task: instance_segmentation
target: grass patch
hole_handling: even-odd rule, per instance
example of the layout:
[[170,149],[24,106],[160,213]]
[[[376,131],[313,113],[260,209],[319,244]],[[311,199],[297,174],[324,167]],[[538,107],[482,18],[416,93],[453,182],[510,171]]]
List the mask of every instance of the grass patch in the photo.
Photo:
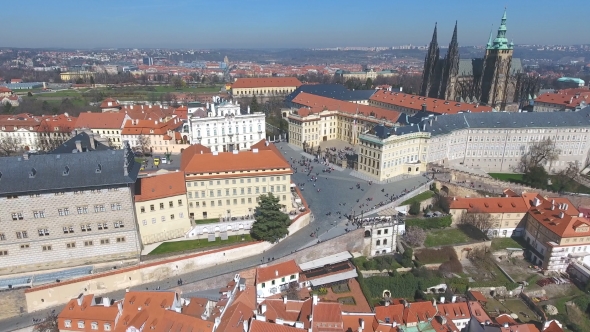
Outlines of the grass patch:
[[433,197],[435,193],[429,190],[430,191],[426,191],[417,195],[412,198],[406,200],[401,203],[400,205],[409,205],[413,203],[414,202],[421,202]]
[[[513,173],[489,173],[490,176],[496,179],[525,185],[531,186],[523,180],[523,174]],[[570,180],[564,183],[565,187],[561,187],[570,189],[564,191],[569,191],[581,193],[590,194],[590,188],[587,187],[573,180]],[[552,184],[550,185],[545,184],[541,189],[547,190],[555,192],[559,192],[561,190],[557,186],[560,180],[556,175],[549,175],[549,180],[550,178]]]
[[[218,236],[215,241],[209,243],[208,239],[201,239],[184,241],[166,242],[163,243],[154,249],[149,255],[153,255],[169,253],[188,251],[201,248],[204,248],[222,245],[227,245],[237,243],[243,243],[252,241],[251,236],[248,234],[241,235],[229,236],[228,240],[223,241]],[[241,239],[244,238],[244,241]]]
[[458,228],[452,228],[454,229],[434,230],[429,232],[425,241],[424,244],[426,247],[430,247],[447,246],[456,244],[469,242],[472,239],[462,230]]
[[194,220],[194,223],[197,224],[206,224],[213,223],[217,223],[221,220],[218,218],[209,218],[205,219],[202,219]]
[[495,251],[502,250],[508,248],[519,248],[523,249],[524,247],[516,239],[509,237],[505,237],[507,238],[493,238],[492,240],[491,247],[491,251]]
[[455,251],[452,247],[444,247],[439,249],[424,249],[416,250],[414,255],[416,259],[422,264],[428,264],[443,263],[453,259],[456,260],[458,259]]
[[452,219],[450,215],[441,217],[423,218],[418,218],[406,219],[405,223],[406,227],[415,226],[427,230],[435,229],[439,229],[451,226],[452,222]]

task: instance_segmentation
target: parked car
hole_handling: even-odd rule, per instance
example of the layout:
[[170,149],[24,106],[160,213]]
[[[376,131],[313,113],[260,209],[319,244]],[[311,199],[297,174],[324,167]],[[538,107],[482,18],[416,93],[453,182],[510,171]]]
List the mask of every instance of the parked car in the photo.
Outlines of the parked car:
[[162,157],[161,159],[161,163],[163,164],[167,164],[168,162],[167,158],[166,157]]
[[160,158],[157,157],[153,159],[153,162],[154,166],[158,166],[160,163]]

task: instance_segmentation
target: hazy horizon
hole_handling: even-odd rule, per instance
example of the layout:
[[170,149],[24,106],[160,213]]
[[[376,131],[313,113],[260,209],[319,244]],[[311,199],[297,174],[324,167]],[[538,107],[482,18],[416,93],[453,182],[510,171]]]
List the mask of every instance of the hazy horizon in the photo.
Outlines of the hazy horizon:
[[[484,46],[492,29],[494,37],[506,4],[498,1],[474,2],[465,0],[394,2],[335,0],[316,1],[302,0],[296,3],[274,2],[265,0],[241,1],[223,0],[198,2],[183,0],[172,1],[152,0],[131,3],[111,0],[103,0],[90,7],[87,1],[62,0],[58,3],[32,0],[25,6],[10,6],[10,16],[21,19],[2,40],[0,47],[72,49],[142,48],[211,49],[294,49],[348,47],[387,47],[411,44],[419,46],[430,42],[435,22],[438,22],[438,43],[443,47],[449,43],[456,19],[458,23],[458,37],[460,46]],[[590,1],[571,0],[566,7],[547,0],[525,0],[508,4],[507,38],[517,44],[558,45],[589,44],[590,38],[585,32],[585,14],[590,10]]]

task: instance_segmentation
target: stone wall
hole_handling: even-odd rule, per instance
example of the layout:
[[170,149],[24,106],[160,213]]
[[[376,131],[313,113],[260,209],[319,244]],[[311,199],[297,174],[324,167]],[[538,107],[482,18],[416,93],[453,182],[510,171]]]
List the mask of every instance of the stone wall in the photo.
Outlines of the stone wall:
[[472,250],[478,248],[489,248],[491,245],[491,241],[485,241],[481,242],[462,245],[460,245],[453,246],[459,260],[467,258],[467,255],[469,251],[464,249],[470,249]]

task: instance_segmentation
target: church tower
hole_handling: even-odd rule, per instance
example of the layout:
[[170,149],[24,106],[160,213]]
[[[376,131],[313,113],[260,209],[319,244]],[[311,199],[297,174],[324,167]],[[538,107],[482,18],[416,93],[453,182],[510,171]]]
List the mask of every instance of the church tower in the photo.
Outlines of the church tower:
[[437,97],[436,95],[438,92],[438,81],[436,76],[439,59],[439,54],[440,50],[437,41],[437,26],[435,22],[435,26],[432,38],[425,59],[423,75],[420,90],[420,95],[427,97]]
[[503,110],[506,104],[508,95],[508,89],[511,72],[510,73],[514,46],[514,43],[509,43],[506,37],[506,24],[507,16],[505,9],[496,37],[492,42],[492,34],[487,44],[483,67],[483,73],[481,81],[481,102],[498,109]]
[[439,94],[438,98],[448,100],[455,100],[456,96],[456,84],[459,68],[459,49],[457,35],[457,22],[456,22],[451,42],[450,42],[448,50],[444,60],[444,66],[440,83]]

